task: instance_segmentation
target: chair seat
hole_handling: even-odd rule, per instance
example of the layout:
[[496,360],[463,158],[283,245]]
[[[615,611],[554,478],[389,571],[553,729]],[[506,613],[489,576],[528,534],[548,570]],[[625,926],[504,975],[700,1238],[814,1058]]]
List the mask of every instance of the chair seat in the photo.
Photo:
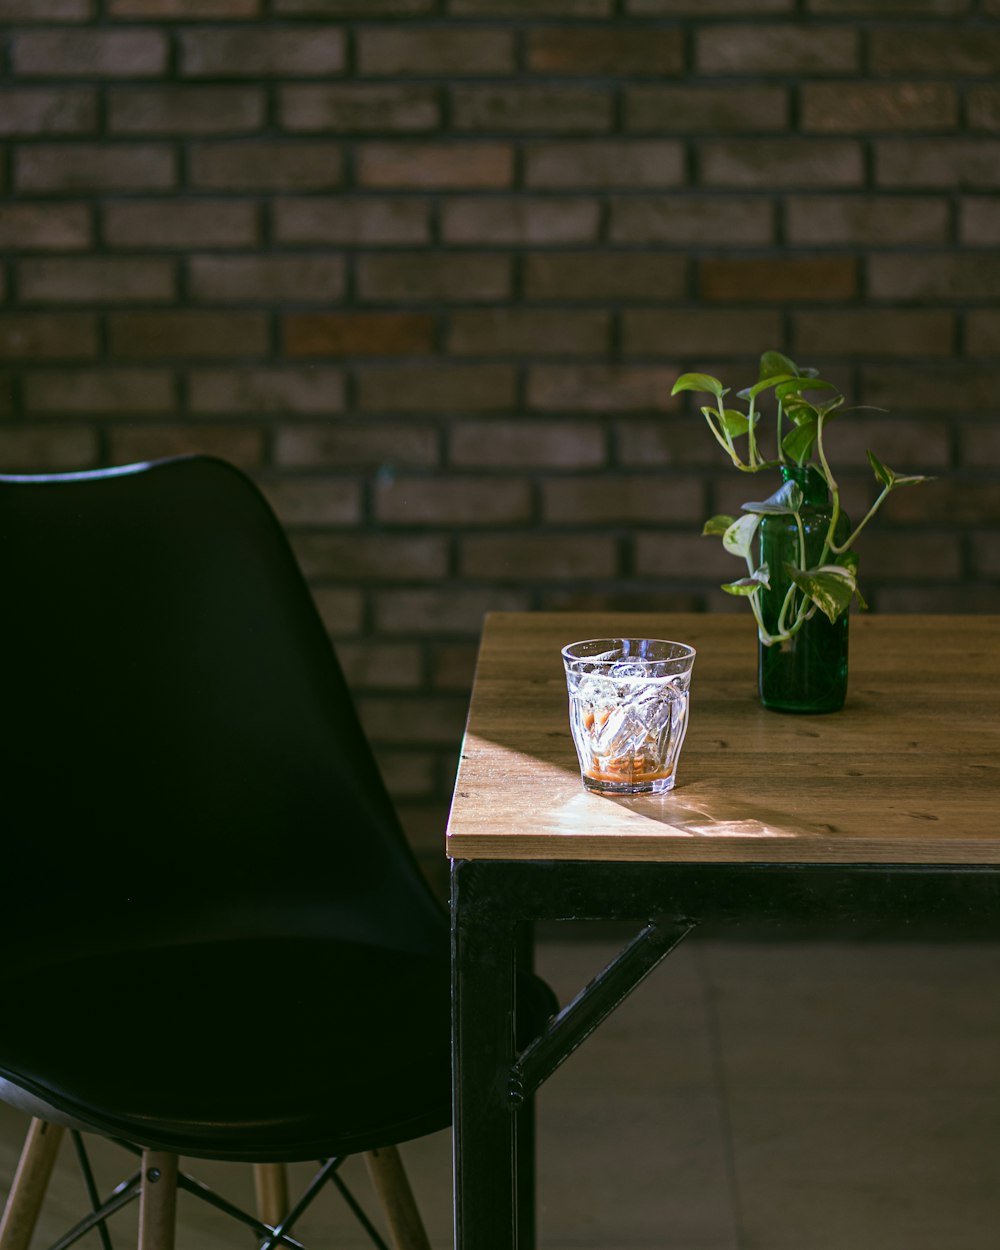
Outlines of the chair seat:
[[[106,1133],[150,1147],[198,1157],[254,1161],[288,1161],[340,1155],[396,1143],[448,1127],[451,1119],[448,962],[380,948],[309,938],[276,938],[175,945],[65,962],[8,982],[6,989],[19,1008],[7,1018],[0,1043],[0,1075],[64,1112]],[[540,1026],[554,1006],[546,986],[532,977],[521,986],[525,1015]]]

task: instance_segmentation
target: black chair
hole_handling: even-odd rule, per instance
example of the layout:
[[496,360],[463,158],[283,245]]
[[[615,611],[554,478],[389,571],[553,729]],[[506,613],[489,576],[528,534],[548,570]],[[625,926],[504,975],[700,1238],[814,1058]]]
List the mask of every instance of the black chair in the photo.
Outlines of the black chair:
[[[285,537],[264,499],[246,477],[223,461],[197,456],[81,474],[0,478],[0,698],[4,898],[0,926],[4,1011],[0,1026],[0,1098],[35,1116],[4,1218],[1,1250],[27,1247],[61,1126],[114,1138],[143,1158],[137,1173],[58,1244],[65,1245],[126,1201],[139,1194],[141,1250],[170,1250],[177,1155],[253,1163],[273,1210],[260,1219],[241,1213],[266,1246],[295,1243],[277,1164],[310,1158],[323,1164],[306,1197],[331,1178],[345,1155],[367,1153],[377,1187],[390,1187],[388,1221],[397,1244],[425,1245],[394,1146],[450,1124],[448,922],[407,848],[328,638]],[[525,975],[518,1014],[534,1032],[555,1007],[546,985]],[[180,1173],[180,1185],[199,1192],[198,1183]]]

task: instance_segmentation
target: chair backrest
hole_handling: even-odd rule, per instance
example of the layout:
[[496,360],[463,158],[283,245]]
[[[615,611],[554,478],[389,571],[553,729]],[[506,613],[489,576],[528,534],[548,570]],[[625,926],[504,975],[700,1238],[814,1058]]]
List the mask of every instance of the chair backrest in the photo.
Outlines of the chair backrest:
[[0,963],[15,948],[20,961],[64,956],[67,945],[100,950],[232,937],[312,934],[442,956],[447,952],[447,925],[405,842],[326,632],[281,527],[253,483],[220,459],[196,456],[83,474],[0,478],[0,870],[5,901],[0,911]]

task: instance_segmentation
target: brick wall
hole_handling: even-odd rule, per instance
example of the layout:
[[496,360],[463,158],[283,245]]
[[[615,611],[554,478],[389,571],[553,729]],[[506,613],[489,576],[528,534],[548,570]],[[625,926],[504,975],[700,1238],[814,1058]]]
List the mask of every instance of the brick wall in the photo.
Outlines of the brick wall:
[[481,616],[489,608],[740,609],[716,588],[734,567],[698,530],[707,513],[735,509],[747,493],[688,406],[668,397],[677,371],[696,367],[750,381],[757,353],[774,346],[821,367],[857,401],[892,410],[842,418],[834,451],[853,512],[872,494],[864,453],[870,443],[894,468],[940,474],[937,484],[897,495],[862,547],[865,591],[876,610],[1000,610],[1000,430],[994,400],[1000,388],[1000,0],[0,0],[6,31],[0,111],[0,469],[70,470],[200,449],[220,454],[252,471],[286,523],[338,645],[390,784],[417,842],[437,853]]

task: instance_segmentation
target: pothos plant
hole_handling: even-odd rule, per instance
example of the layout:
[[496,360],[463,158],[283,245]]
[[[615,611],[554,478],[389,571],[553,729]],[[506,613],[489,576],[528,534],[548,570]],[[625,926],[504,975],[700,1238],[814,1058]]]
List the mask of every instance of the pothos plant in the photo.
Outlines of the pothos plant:
[[[767,646],[793,638],[819,610],[833,623],[848,610],[853,599],[866,608],[857,583],[858,557],[852,546],[890,494],[898,487],[928,481],[926,476],[896,474],[868,449],[867,458],[881,491],[860,523],[838,542],[837,535],[843,528],[840,490],[828,459],[825,428],[846,402],[843,395],[812,368],[802,368],[776,350],[761,355],[758,381],[737,393],[743,410],[727,405],[729,390],[715,377],[702,373],[685,373],[676,380],[671,393],[690,391],[712,394],[716,403],[700,407],[712,434],[738,470],[749,474],[784,466],[813,467],[824,478],[831,502],[830,518],[818,560],[809,563],[803,514],[804,496],[800,485],[790,478],[765,500],[743,503],[741,517],[713,516],[703,526],[704,535],[721,535],[725,550],[746,560],[748,575],[721,587],[730,594],[747,597],[756,622],[761,643]],[[761,597],[770,587],[771,569],[755,560],[754,541],[764,516],[793,517],[798,533],[797,562],[785,566],[790,583],[771,629],[765,626]],[[775,407],[773,435],[763,435],[760,398],[770,395]],[[764,454],[765,441],[774,445],[772,455]]]

